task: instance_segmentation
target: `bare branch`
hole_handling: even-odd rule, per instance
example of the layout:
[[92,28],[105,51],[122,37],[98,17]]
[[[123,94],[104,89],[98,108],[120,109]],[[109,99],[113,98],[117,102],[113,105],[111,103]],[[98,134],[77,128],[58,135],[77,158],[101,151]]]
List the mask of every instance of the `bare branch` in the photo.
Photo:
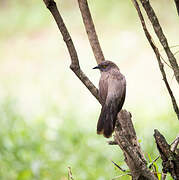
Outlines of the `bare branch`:
[[175,2],[175,4],[177,9],[178,17],[179,15],[179,0],[174,0]]
[[158,49],[155,45],[149,32],[147,29],[143,16],[138,3],[137,4],[137,0],[132,0],[133,3],[138,13],[143,29],[148,40],[152,48],[156,55],[158,62],[159,67],[162,74],[163,78],[164,81],[169,94],[170,95],[174,110],[177,116],[177,117],[179,121],[179,110],[176,100],[170,87],[168,82],[164,68],[164,66],[161,60],[161,56]]
[[81,13],[85,27],[88,37],[91,46],[95,57],[96,59],[97,64],[101,63],[100,62],[105,60],[102,50],[100,46],[100,44],[96,33],[95,28],[91,15],[88,5],[87,0],[78,0],[78,2]]
[[[165,173],[169,172],[173,178],[174,179],[179,179],[179,157],[176,153],[171,151],[170,146],[167,142],[165,138],[159,131],[155,129],[154,132],[154,136],[157,146],[159,152],[161,156],[163,168],[163,173]],[[165,176],[164,177],[165,179]]]
[[[176,152],[175,151],[178,145],[179,141],[179,133],[173,142],[172,142],[170,146],[172,148],[170,148],[172,152]],[[160,157],[160,155],[158,156],[150,163],[149,167],[150,169],[153,165],[155,161],[156,162]]]
[[88,89],[97,100],[99,101],[98,94],[98,90],[88,78],[83,72],[80,68],[79,62],[78,58],[77,53],[70,35],[67,29],[59,12],[57,8],[56,4],[54,0],[43,0],[47,8],[49,9],[53,16],[63,37],[63,39],[65,42],[69,52],[71,59],[71,63],[70,67],[71,69],[77,76]]
[[147,14],[149,19],[151,22],[155,32],[159,40],[163,47],[168,58],[172,68],[174,72],[175,77],[179,85],[179,67],[175,57],[171,51],[168,44],[167,38],[166,38],[160,25],[157,17],[151,5],[150,4],[149,0],[140,0],[140,1],[142,4]]
[[126,170],[121,168],[120,166],[113,161],[112,162],[117,168],[123,172],[126,172]]
[[172,141],[171,147],[171,151],[174,152],[176,151],[174,150],[176,150],[179,143],[179,133],[173,142]]
[[68,180],[74,180],[73,176],[72,175],[71,167],[68,167]]
[[118,144],[122,150],[124,154],[125,158],[125,161],[129,168],[132,176],[135,179],[152,180],[157,180],[157,179],[153,173],[148,169],[146,160],[145,159],[144,154],[143,154],[137,139],[135,130],[133,126],[131,118],[131,114],[125,110],[121,110],[118,114],[115,131],[115,138],[114,140],[118,142]]

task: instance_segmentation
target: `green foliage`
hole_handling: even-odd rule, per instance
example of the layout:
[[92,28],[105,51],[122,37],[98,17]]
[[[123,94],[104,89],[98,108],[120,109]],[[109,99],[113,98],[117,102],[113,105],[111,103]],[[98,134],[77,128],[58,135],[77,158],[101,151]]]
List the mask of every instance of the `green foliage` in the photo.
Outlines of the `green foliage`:
[[[17,101],[7,97],[1,101],[0,109],[1,119],[0,144],[0,166],[1,164],[0,177],[3,180],[9,179],[26,180],[39,180],[43,179],[48,180],[67,179],[67,168],[68,166],[72,167],[73,175],[75,179],[109,179],[123,173],[111,163],[111,159],[115,160],[117,164],[126,169],[127,168],[123,161],[122,153],[120,152],[118,147],[108,146],[105,139],[96,135],[94,131],[95,125],[92,128],[90,124],[80,124],[84,121],[87,123],[96,118],[90,114],[81,121],[80,116],[77,112],[72,112],[71,108],[64,113],[54,108],[48,108],[50,112],[46,112],[45,114],[27,121],[19,111]],[[143,148],[145,153],[148,153],[149,163],[158,155],[155,144],[146,142]],[[159,178],[160,178],[161,166],[161,161],[157,161],[154,166]],[[53,113],[55,114],[56,120],[50,119]],[[141,143],[146,141],[147,137],[144,135]],[[123,176],[123,179],[128,179],[128,176]],[[165,132],[165,136],[169,136],[169,134]],[[151,139],[152,136],[148,137]]]
[[[108,151],[104,150],[104,144],[98,139],[96,137],[95,133],[91,133],[91,129],[82,128],[78,122],[76,114],[67,115],[59,125],[50,127],[47,121],[48,116],[43,116],[35,119],[28,123],[17,110],[16,101],[12,102],[8,97],[0,106],[1,121],[0,142],[0,166],[1,164],[0,177],[2,180],[11,179],[23,180],[42,179],[52,180],[61,179],[67,179],[67,166],[72,166],[73,174],[77,179],[103,179],[107,177],[110,178],[114,172],[113,166],[109,159],[111,152],[107,147]],[[110,172],[106,170],[110,168]]]

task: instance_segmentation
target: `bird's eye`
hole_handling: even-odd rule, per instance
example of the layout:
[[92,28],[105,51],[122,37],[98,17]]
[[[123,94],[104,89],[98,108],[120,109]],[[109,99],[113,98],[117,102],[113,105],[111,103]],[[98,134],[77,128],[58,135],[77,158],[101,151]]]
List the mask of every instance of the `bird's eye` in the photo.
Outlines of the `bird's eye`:
[[105,69],[107,66],[108,65],[104,65],[101,67]]

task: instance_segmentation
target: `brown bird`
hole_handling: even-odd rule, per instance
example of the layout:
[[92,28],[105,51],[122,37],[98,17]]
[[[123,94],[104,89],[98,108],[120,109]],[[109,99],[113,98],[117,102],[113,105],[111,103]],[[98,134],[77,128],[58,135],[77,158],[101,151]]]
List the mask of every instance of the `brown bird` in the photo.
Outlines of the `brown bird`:
[[97,125],[97,134],[102,134],[107,138],[111,137],[112,134],[114,130],[118,112],[121,110],[125,99],[126,89],[126,82],[125,77],[121,74],[119,69],[117,65],[114,63],[110,61],[103,61],[95,67],[92,69],[99,69],[101,73],[101,77],[99,83],[99,98],[102,105],[102,107],[101,111]]

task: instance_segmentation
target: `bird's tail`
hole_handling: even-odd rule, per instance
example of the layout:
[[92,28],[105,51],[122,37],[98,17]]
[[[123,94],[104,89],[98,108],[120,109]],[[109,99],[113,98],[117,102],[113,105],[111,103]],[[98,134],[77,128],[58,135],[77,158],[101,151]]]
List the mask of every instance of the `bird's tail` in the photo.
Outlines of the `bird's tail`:
[[97,128],[97,134],[102,134],[107,138],[111,137],[112,134],[114,130],[115,126],[116,118],[117,118],[117,114],[119,109],[117,108],[115,103],[114,102],[110,102],[109,104],[108,102],[108,105],[104,104],[101,110],[101,113],[98,121]]

